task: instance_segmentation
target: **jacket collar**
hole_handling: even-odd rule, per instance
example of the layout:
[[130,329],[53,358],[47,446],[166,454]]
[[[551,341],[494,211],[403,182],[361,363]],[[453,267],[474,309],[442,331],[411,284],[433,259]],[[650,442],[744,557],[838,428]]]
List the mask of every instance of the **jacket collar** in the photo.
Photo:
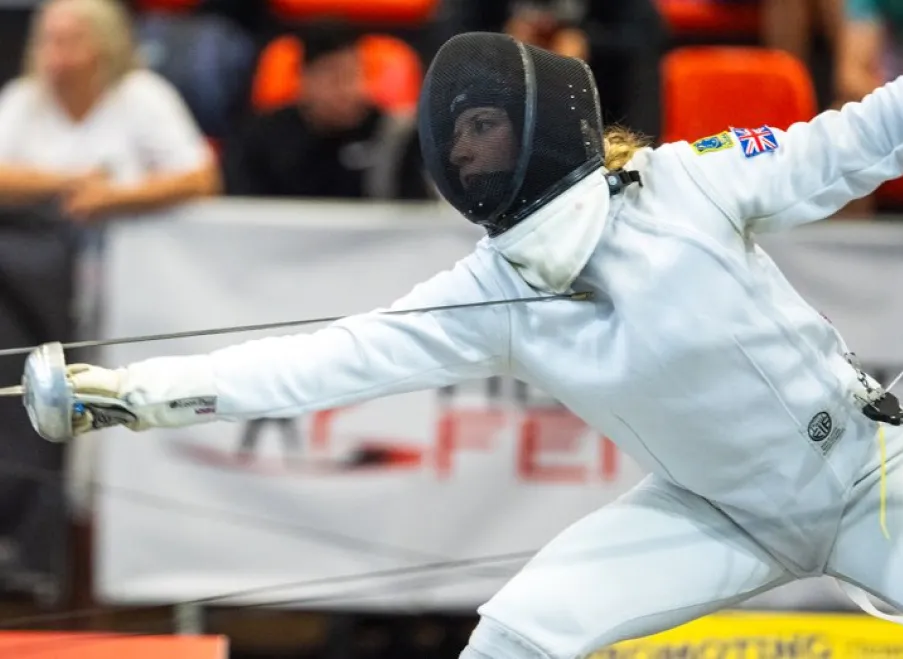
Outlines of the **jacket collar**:
[[565,293],[586,265],[600,238],[607,222],[612,201],[607,178],[607,170],[601,168],[589,175],[535,213],[499,236],[490,239],[490,243],[519,273],[528,284],[539,290],[557,294]]

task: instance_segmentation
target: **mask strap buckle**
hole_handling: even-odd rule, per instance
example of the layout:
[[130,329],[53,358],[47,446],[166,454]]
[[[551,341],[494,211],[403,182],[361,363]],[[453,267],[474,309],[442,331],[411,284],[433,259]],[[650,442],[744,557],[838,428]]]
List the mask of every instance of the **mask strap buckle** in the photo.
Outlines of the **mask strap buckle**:
[[606,178],[609,188],[610,196],[614,197],[622,192],[627,187],[632,184],[636,183],[643,187],[643,184],[640,173],[636,171],[616,170],[607,173]]

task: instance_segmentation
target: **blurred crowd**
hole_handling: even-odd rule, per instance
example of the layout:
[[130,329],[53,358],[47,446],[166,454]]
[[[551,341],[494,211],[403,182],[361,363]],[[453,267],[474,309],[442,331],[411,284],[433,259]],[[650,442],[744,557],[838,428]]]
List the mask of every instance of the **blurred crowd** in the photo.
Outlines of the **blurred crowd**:
[[[588,61],[599,81],[606,121],[626,124],[656,140],[662,134],[661,61],[669,50],[688,44],[745,44],[785,51],[807,64],[821,110],[860,98],[903,69],[899,40],[903,30],[903,3],[896,0],[634,0],[614,3],[585,0],[431,0],[347,2],[212,0],[58,0],[1,10],[0,109],[0,201],[59,200],[65,213],[76,222],[153,209],[190,198],[219,194],[265,197],[421,200],[436,197],[422,171],[414,117],[420,78],[433,53],[449,35],[466,30],[504,31],[524,41]],[[868,203],[858,208],[865,216],[874,209]],[[711,103],[718,103],[718,90],[711,90]]]
[[[669,138],[662,63],[670,52],[685,46],[748,46],[785,53],[802,64],[813,93],[812,113],[855,101],[903,71],[903,0],[331,0],[38,0],[0,4],[0,207],[47,204],[78,227],[84,240],[101,242],[101,220],[159,210],[185,201],[214,196],[424,201],[438,198],[423,170],[416,130],[416,104],[424,69],[446,38],[463,31],[501,31],[532,44],[587,61],[599,83],[606,123],[625,124],[657,141]],[[473,622],[423,621],[333,618],[324,625],[362,644],[335,656],[456,657]],[[903,207],[903,193],[858,202],[845,214],[862,218]],[[704,102],[715,106],[723,100],[718,84],[704,88]],[[749,87],[749,99],[764,94],[764,89]],[[709,135],[727,126],[712,125]]]

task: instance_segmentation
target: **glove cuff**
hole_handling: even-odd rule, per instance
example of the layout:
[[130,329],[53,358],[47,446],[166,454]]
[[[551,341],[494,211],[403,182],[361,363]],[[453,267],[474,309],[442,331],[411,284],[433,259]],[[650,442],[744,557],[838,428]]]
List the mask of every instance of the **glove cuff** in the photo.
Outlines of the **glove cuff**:
[[217,412],[217,396],[212,361],[208,355],[156,358],[132,364],[121,370],[121,382],[120,397],[138,417],[136,430],[152,427],[180,427],[215,421]]

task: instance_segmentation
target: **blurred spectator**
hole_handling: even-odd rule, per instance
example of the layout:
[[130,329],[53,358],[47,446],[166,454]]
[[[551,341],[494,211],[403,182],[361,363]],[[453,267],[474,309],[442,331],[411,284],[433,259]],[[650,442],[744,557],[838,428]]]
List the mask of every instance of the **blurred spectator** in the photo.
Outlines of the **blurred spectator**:
[[0,201],[29,202],[60,199],[63,211],[76,222],[87,222],[115,214],[148,210],[216,192],[219,183],[214,159],[181,99],[166,80],[138,67],[127,14],[114,0],[50,0],[36,13],[28,42],[24,74],[0,91]]
[[[63,214],[78,225],[83,248],[74,277],[77,298],[74,311],[79,338],[95,337],[101,320],[101,229],[96,221],[116,215],[160,209],[175,203],[215,193],[220,185],[216,161],[181,98],[168,82],[138,65],[127,12],[114,0],[49,0],[35,14],[27,43],[24,73],[0,90],[0,204],[58,203]],[[76,513],[89,511],[93,442],[74,444],[68,457],[72,476],[67,480]]]
[[512,4],[510,14],[503,28],[506,33],[523,42],[547,49],[564,56],[588,60],[590,56],[590,47],[587,35],[579,26],[584,10],[573,2],[525,1],[521,0]]
[[843,22],[844,0],[761,0],[763,7],[763,25],[762,42],[765,46],[784,50],[792,54],[808,65],[812,73],[821,109],[828,107],[833,99],[834,58],[838,47],[839,37]]
[[627,2],[600,2],[596,0],[584,0],[585,12],[580,22],[588,36],[591,51],[589,63],[599,84],[601,101],[607,123],[622,123],[654,140],[661,135],[661,91],[660,62],[669,44],[669,32],[654,0],[631,0]]
[[661,130],[660,90],[660,60],[668,45],[668,30],[654,0],[635,0],[616,2],[603,2],[599,0],[547,0],[492,2],[484,0],[457,0],[462,16],[460,25],[468,30],[504,31],[528,43],[555,50],[562,54],[579,57],[588,62],[597,80],[606,123],[624,123],[651,138],[657,138]]
[[[835,68],[835,106],[839,107],[847,102],[858,101],[889,80],[903,74],[903,0],[846,0],[844,4],[845,15],[839,37]],[[851,218],[868,218],[874,215],[876,208],[876,198],[873,195],[851,202],[839,216]]]
[[210,138],[223,139],[236,121],[246,112],[257,49],[251,36],[230,19],[214,14],[191,14],[187,15],[153,12],[138,16],[136,23],[136,34],[144,60],[148,68],[159,74],[174,86],[189,108],[203,133]]
[[252,117],[242,131],[226,142],[223,155],[223,168],[227,194],[248,196],[406,199],[432,198],[431,188],[422,171],[419,149],[412,117],[384,113],[375,106],[367,93],[357,37],[349,28],[334,23],[316,25],[304,39],[303,89],[297,103]]
[[859,100],[889,80],[903,74],[903,0],[846,0],[844,20],[837,57],[836,92],[838,104]]
[[820,34],[825,37],[830,44],[835,44],[842,20],[844,0],[762,0],[764,12],[764,41],[768,46],[783,49],[804,61],[808,61],[812,53],[812,44],[814,36]]

